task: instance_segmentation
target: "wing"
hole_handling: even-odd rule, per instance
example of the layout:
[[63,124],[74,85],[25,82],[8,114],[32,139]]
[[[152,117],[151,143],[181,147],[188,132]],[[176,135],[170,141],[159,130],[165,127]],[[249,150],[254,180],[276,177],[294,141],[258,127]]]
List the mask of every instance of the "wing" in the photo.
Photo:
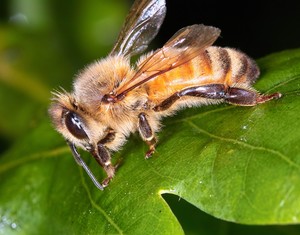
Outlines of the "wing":
[[143,52],[147,48],[149,44],[158,32],[161,26],[165,16],[166,12],[165,0],[136,0],[133,5],[126,19],[122,29],[119,35],[116,43],[110,54],[123,55],[128,56],[132,56]]
[[171,70],[191,60],[201,53],[209,46],[213,44],[220,34],[220,30],[214,27],[201,25],[193,25],[181,29],[160,49],[156,51],[149,57],[139,65],[138,69],[135,75],[124,84],[117,89],[115,95],[119,99],[124,98],[127,93],[137,87],[158,76],[159,75]]

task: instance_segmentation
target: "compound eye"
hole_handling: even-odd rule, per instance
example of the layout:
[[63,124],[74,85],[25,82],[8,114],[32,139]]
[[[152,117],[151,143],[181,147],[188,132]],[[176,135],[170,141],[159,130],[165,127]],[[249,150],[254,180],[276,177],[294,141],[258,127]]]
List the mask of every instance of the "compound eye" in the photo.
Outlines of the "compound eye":
[[81,119],[80,119],[76,113],[71,112],[67,112],[65,115],[65,123],[67,128],[73,136],[74,136],[79,139],[84,139],[88,138],[88,137],[86,133],[83,128]]

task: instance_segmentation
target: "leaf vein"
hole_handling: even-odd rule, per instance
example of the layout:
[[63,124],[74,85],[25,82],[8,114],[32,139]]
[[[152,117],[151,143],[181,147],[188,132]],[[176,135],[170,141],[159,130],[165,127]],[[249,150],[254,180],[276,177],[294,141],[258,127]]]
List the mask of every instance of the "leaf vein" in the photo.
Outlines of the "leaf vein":
[[113,220],[105,211],[105,210],[96,203],[93,199],[90,191],[89,188],[86,183],[84,179],[83,172],[82,168],[78,168],[80,169],[80,174],[82,181],[83,186],[85,189],[87,193],[87,194],[92,206],[101,213],[112,226],[117,230],[119,234],[123,234],[123,231],[121,229]]
[[24,164],[25,164],[29,162],[34,161],[45,158],[49,158],[56,157],[63,153],[65,153],[69,151],[69,148],[65,147],[62,147],[43,152],[35,153],[26,157],[24,157],[11,161],[7,163],[3,164],[0,165],[0,174]]
[[270,149],[265,147],[257,146],[252,145],[238,140],[236,139],[225,138],[220,136],[215,135],[206,131],[198,126],[192,122],[191,121],[187,121],[188,124],[197,130],[197,131],[210,137],[216,139],[223,141],[241,145],[242,146],[253,150],[264,151],[268,152],[277,156],[290,165],[298,169],[299,171],[300,167],[297,163],[296,163],[291,160],[285,155],[277,150]]

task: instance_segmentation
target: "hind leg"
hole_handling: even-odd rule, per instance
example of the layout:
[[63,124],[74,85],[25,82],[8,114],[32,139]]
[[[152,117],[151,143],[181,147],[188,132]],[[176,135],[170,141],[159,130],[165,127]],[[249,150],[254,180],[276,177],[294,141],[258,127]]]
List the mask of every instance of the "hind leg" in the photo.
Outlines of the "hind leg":
[[158,111],[157,112],[166,110],[174,104],[178,100],[182,97],[187,96],[191,96],[204,98],[211,99],[217,99],[222,100],[228,103],[237,105],[242,106],[253,106],[257,104],[266,102],[272,99],[278,98],[282,97],[280,93],[276,93],[268,95],[261,95],[257,92],[253,90],[247,90],[242,88],[232,87],[226,87],[222,84],[211,84],[207,85],[199,86],[187,88],[175,93],[171,96],[155,107],[154,106],[154,111]]
[[228,88],[225,94],[224,98],[225,102],[241,106],[254,106],[261,103],[264,103],[270,100],[279,98],[282,96],[281,93],[275,93],[268,95],[261,95],[257,92],[252,90],[248,90],[240,88]]

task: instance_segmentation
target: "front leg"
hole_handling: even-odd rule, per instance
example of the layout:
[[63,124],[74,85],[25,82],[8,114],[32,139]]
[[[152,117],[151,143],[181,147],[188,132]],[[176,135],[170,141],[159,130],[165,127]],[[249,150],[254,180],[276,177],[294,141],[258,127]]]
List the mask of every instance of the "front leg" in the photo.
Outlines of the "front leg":
[[69,141],[67,141],[68,144],[72,152],[74,158],[77,164],[83,167],[83,168],[86,172],[92,181],[98,189],[102,190],[104,189],[103,185],[98,182],[96,178],[93,174],[89,168],[83,160],[77,150],[75,145]]
[[138,124],[138,128],[140,135],[145,142],[146,142],[149,147],[149,150],[146,152],[145,157],[146,159],[151,157],[155,150],[155,145],[156,147],[157,140],[148,121],[145,113],[140,113],[138,116],[139,119]]
[[96,148],[94,148],[90,151],[92,155],[98,163],[105,171],[107,175],[107,178],[102,182],[102,186],[105,187],[106,187],[114,176],[115,172],[117,166],[113,166],[111,162],[111,157],[110,153],[106,147],[105,144],[111,142],[115,139],[115,133],[113,130],[109,130],[108,134],[101,140],[98,142]]

